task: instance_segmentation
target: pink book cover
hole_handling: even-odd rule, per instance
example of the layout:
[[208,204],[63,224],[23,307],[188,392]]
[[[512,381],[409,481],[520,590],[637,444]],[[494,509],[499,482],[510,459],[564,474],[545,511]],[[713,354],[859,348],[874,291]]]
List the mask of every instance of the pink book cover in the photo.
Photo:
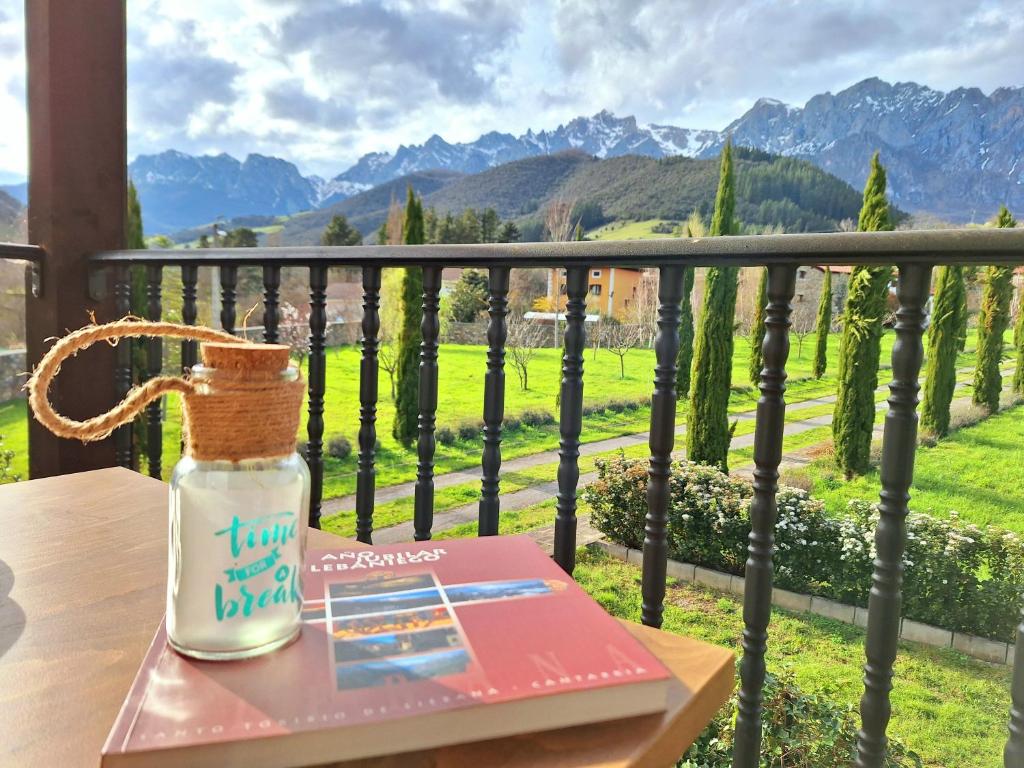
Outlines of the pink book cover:
[[301,637],[286,648],[251,660],[209,663],[183,657],[168,647],[162,623],[108,738],[102,754],[110,756],[296,734],[325,729],[356,729],[361,725],[594,689],[668,679],[669,672],[615,620],[609,616],[526,535],[405,544],[361,550],[310,550],[306,552]]

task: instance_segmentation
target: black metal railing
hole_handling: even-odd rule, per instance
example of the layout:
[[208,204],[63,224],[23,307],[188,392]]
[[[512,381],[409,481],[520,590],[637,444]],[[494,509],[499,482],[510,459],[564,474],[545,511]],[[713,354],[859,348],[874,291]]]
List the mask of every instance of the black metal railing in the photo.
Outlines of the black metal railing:
[[[357,487],[357,539],[371,544],[374,501],[381,269],[395,267],[423,267],[422,334],[414,521],[416,540],[431,538],[438,369],[438,311],[442,267],[481,267],[489,272],[488,322],[479,521],[480,536],[499,532],[501,447],[505,381],[504,366],[510,269],[553,266],[566,269],[567,299],[559,422],[560,436],[554,558],[568,573],[574,570],[579,447],[582,421],[584,318],[588,268],[621,266],[657,268],[660,274],[650,437],[650,471],[643,557],[643,623],[660,627],[665,593],[669,476],[675,433],[678,334],[684,270],[699,266],[768,266],[768,304],[754,448],[754,483],[744,601],[743,652],[734,766],[748,768],[759,764],[760,722],[773,578],[775,503],[782,450],[791,304],[799,265],[894,265],[899,271],[891,391],[883,438],[880,517],[869,605],[857,767],[874,768],[884,764],[892,678],[898,638],[908,502],[916,442],[918,389],[926,305],[933,265],[961,263],[988,264],[1024,263],[1024,230],[948,230],[924,232],[850,233],[634,241],[480,245],[317,247],[105,252],[93,257],[94,266],[112,273],[119,311],[127,311],[129,265],[146,266],[149,316],[159,317],[162,269],[181,268],[184,322],[196,322],[196,283],[200,267],[218,267],[223,328],[235,331],[238,267],[263,267],[265,340],[278,340],[281,267],[303,267],[309,273],[308,462],[314,479],[308,522],[319,525],[323,477],[326,294],[329,266],[361,267],[363,294]],[[1024,765],[1024,622],[1019,635],[1006,766]],[[160,471],[159,413],[149,413],[147,423],[150,472]],[[133,380],[126,344],[114,376],[124,392]],[[119,462],[131,464],[131,430],[123,427],[117,434]],[[147,348],[147,375],[158,373],[159,345]],[[195,345],[186,341],[181,352],[184,366],[195,362]]]

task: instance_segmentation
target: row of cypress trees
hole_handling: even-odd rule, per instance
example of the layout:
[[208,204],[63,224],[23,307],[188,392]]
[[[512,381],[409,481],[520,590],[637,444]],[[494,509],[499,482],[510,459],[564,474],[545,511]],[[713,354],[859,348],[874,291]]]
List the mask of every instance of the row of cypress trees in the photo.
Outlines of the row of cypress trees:
[[[712,267],[707,270],[702,313],[696,330],[690,303],[695,270],[685,268],[677,381],[677,396],[689,397],[687,451],[692,461],[728,468],[728,453],[732,432],[728,419],[728,403],[731,386],[735,311],[739,270],[735,267]],[[881,341],[892,273],[889,266],[861,266],[851,270],[839,351],[837,399],[832,424],[836,465],[849,476],[869,470]],[[928,360],[921,417],[923,428],[941,436],[948,432],[950,405],[955,387],[957,351],[962,351],[966,325],[966,293],[963,267],[953,266],[938,269],[928,341]],[[1004,331],[1009,327],[1013,267],[988,267],[985,274],[985,287],[979,323],[978,361],[974,390],[974,402],[997,411],[1002,382],[999,368]],[[422,271],[406,268],[402,281],[402,317],[398,340],[397,386],[394,437],[408,446],[417,433]],[[881,231],[894,229],[886,191],[886,173],[876,152],[872,158],[858,223],[858,231]],[[726,143],[721,156],[720,176],[709,236],[726,236],[738,232],[734,216],[735,196],[731,141]],[[813,373],[816,379],[824,375],[833,301],[831,270],[826,269],[817,314]],[[748,376],[756,385],[762,366],[767,270],[762,271],[757,293]],[[405,244],[424,243],[422,203],[409,188],[401,238]],[[1024,395],[1024,310],[1014,331],[1017,360],[1014,389]],[[1016,223],[1004,206],[996,219],[999,227],[1013,227]],[[688,236],[702,236],[697,222],[686,227]]]

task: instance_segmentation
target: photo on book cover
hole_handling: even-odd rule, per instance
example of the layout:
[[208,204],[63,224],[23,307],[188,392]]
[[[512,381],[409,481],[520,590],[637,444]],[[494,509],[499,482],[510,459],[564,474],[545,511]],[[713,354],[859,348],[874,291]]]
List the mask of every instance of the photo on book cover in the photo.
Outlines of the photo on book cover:
[[459,623],[458,610],[460,606],[514,599],[550,597],[564,590],[563,582],[541,579],[516,579],[444,585],[432,570],[398,577],[386,574],[369,574],[353,579],[325,581],[323,599],[307,601],[303,608],[303,622],[326,630],[330,639],[330,663],[338,691],[394,685],[478,671],[471,645]]

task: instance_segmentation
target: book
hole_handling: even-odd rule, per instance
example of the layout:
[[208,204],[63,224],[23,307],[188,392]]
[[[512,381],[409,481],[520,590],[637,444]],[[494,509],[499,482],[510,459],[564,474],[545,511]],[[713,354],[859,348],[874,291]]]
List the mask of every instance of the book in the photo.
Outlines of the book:
[[399,753],[665,711],[669,671],[596,603],[526,535],[431,542],[356,550],[310,550],[306,554],[303,582],[302,629],[297,640],[281,650],[249,660],[209,662],[187,658],[170,649],[161,625],[102,750],[103,768],[130,766],[301,766]]

